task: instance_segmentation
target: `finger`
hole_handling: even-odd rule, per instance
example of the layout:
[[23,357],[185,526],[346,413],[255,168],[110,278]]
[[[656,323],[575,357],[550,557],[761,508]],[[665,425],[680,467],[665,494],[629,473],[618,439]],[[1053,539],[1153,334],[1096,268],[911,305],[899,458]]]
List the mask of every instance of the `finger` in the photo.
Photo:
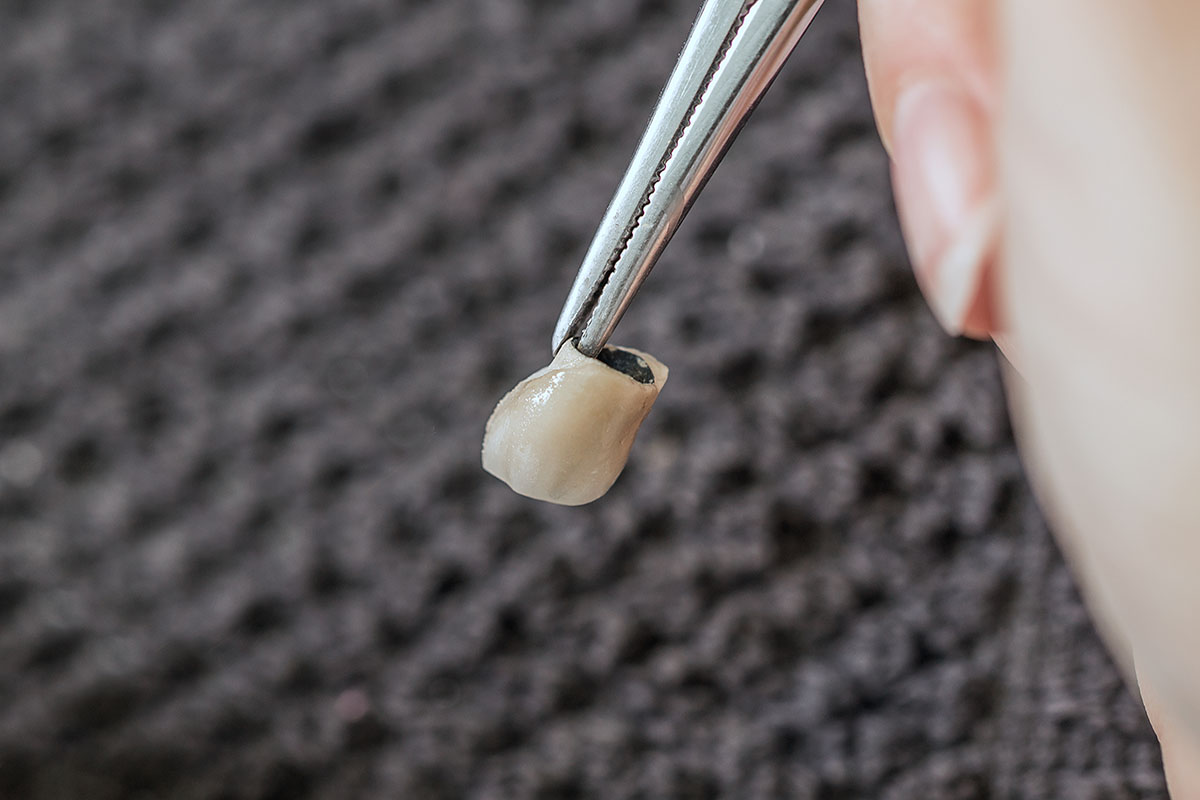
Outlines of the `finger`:
[[993,114],[998,99],[992,12],[987,0],[859,0],[859,17],[864,59],[871,97],[882,139],[891,153],[892,120],[898,99],[904,88],[927,79],[945,80],[959,83],[982,108],[987,117]]
[[940,322],[949,332],[985,335],[996,327],[987,277],[999,221],[995,195],[994,152],[990,130],[997,100],[989,0],[861,0],[859,8],[866,70],[880,135],[893,158],[893,179],[901,221],[918,280]]
[[1004,265],[997,273],[997,299],[1025,381],[1010,381],[1018,432],[1045,506],[1095,610],[1127,645],[1176,724],[1200,741],[1200,629],[1193,616],[1200,607],[1200,491],[1200,360],[1197,356],[1200,234],[1200,158],[1193,145],[1200,128],[1200,86],[1181,77],[1200,73],[1200,51],[1193,44],[1200,27],[1200,6],[1186,0],[1153,0],[1135,5],[1116,0],[1011,0],[1003,5],[1004,125],[996,130],[1005,205]]
[[1160,742],[1164,767],[1171,797],[1181,800],[1200,797],[1200,742],[1188,727],[1179,724],[1171,707],[1162,703],[1153,687],[1143,680],[1140,687],[1148,716]]

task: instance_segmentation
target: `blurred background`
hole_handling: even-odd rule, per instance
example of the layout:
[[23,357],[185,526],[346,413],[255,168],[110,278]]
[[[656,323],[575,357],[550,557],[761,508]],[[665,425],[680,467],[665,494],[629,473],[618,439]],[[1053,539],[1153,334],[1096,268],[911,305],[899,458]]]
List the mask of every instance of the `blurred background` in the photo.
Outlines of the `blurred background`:
[[1099,643],[1029,494],[1011,439],[992,347],[944,337],[917,295],[893,214],[885,156],[871,121],[851,2],[829,2],[689,217],[614,338],[658,355],[673,371],[622,478],[601,502],[563,509],[517,497],[478,465],[483,424],[500,394],[548,360],[551,328],[582,255],[696,13],[699,0],[204,0],[8,0],[0,5],[0,798],[89,798],[508,800],[786,798],[1165,798],[1153,735]]

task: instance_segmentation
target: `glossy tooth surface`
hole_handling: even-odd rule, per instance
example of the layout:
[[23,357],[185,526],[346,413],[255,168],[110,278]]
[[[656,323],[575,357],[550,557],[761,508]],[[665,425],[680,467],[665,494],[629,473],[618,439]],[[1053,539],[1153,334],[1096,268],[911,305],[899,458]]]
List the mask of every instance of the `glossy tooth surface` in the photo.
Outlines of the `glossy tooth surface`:
[[[482,453],[483,468],[509,485],[514,491],[529,497],[563,505],[579,505],[591,502],[607,492],[624,467],[637,432],[669,375],[666,366],[650,355],[628,348],[611,348],[636,357],[631,362],[653,374],[653,383],[644,383],[607,364],[579,353],[570,342],[563,346],[550,365],[528,377],[503,397],[487,422]],[[614,363],[631,361],[627,357],[607,358]]]

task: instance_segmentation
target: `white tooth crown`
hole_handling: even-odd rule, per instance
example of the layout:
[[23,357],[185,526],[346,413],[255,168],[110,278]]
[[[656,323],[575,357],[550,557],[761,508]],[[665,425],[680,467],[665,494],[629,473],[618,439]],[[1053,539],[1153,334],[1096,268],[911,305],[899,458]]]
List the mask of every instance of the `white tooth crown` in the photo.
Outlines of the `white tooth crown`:
[[644,383],[593,358],[581,355],[570,341],[561,348],[551,364],[523,381],[501,399],[487,423],[482,452],[482,466],[521,495],[563,505],[583,505],[604,495],[622,471],[639,428],[669,375],[666,366],[648,354],[627,348],[619,348],[642,359],[653,374],[653,383]]

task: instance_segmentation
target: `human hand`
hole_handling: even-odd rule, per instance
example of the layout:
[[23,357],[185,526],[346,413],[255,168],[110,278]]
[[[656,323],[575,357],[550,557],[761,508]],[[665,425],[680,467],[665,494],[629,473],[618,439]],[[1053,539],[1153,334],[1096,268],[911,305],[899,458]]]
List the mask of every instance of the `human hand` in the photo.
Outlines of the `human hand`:
[[952,332],[994,338],[1012,363],[1005,376],[1018,437],[1034,484],[1099,624],[1126,674],[1137,679],[1162,745],[1169,783],[1176,798],[1200,797],[1200,523],[1200,152],[1196,145],[1200,128],[1200,4],[1184,0],[859,0],[867,73],[880,131],[891,155],[898,207],[918,280],[942,324]]

